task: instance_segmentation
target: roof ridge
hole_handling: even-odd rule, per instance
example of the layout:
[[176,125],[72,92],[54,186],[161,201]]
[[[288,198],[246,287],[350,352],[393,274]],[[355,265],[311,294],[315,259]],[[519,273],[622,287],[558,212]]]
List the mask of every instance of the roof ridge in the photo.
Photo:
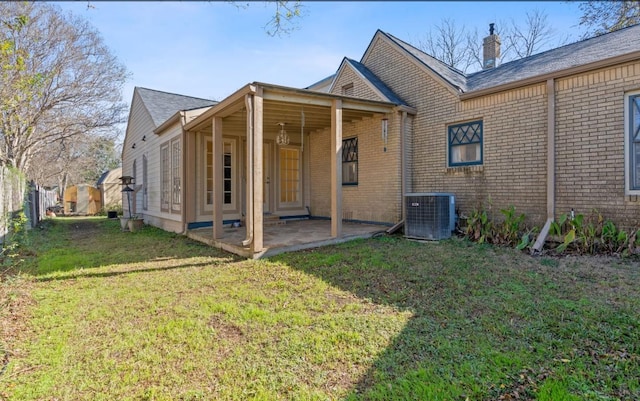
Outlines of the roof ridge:
[[175,96],[185,97],[199,100],[212,101],[216,102],[216,100],[212,99],[205,98],[192,96],[190,95],[186,95],[170,92],[159,90],[148,88],[136,86],[133,88],[136,90],[143,90],[150,91],[158,93]]

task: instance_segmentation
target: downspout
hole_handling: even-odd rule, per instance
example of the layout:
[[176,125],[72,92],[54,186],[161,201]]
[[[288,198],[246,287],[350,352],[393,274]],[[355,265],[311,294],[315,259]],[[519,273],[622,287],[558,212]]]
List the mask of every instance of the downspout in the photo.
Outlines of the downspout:
[[186,154],[188,150],[187,141],[187,135],[183,128],[186,122],[185,113],[181,111],[182,122],[181,133],[183,139],[181,148],[182,168],[181,175],[182,175],[181,179],[183,184],[182,186],[183,190],[181,192],[181,216],[183,227],[182,234],[186,234],[188,230],[187,215],[186,211],[187,207],[185,200],[185,191],[190,189],[187,184],[186,176],[187,172],[187,159]]
[[253,174],[253,155],[254,151],[253,146],[253,118],[252,95],[247,94],[245,97],[245,104],[247,111],[246,115],[247,133],[246,131],[248,151],[247,162],[247,177],[246,181],[248,186],[247,191],[247,200],[245,209],[246,217],[245,221],[246,231],[246,239],[242,242],[243,246],[249,246],[253,241],[253,179],[249,179]]
[[400,145],[401,171],[400,175],[401,179],[401,197],[400,201],[401,205],[401,221],[405,221],[406,217],[406,212],[405,207],[404,196],[406,192],[406,138],[406,127],[407,111],[402,111],[401,119],[400,124]]
[[547,80],[547,103],[548,107],[547,114],[547,124],[548,128],[547,133],[547,220],[534,245],[531,249],[531,255],[541,252],[555,216],[555,133],[556,126],[555,105],[555,80],[551,78]]

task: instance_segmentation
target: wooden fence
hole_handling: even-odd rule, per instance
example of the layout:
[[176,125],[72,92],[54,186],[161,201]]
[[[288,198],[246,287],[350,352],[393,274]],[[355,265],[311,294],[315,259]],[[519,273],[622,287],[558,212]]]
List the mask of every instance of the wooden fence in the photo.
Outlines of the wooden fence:
[[55,190],[47,190],[32,182],[28,183],[22,174],[6,167],[0,167],[0,187],[2,190],[0,197],[0,245],[4,245],[5,240],[11,229],[11,224],[13,220],[22,211],[28,220],[28,228],[34,228],[46,215],[47,209],[56,205],[57,197]]

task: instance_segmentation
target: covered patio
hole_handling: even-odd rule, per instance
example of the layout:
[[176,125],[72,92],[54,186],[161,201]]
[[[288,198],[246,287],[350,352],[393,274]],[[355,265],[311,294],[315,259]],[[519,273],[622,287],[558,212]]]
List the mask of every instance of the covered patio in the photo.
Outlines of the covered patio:
[[344,242],[359,238],[368,238],[379,233],[385,232],[389,227],[384,225],[366,224],[347,222],[342,222],[342,234],[339,238],[331,236],[331,224],[329,220],[312,219],[306,220],[288,221],[284,224],[272,225],[265,225],[263,232],[263,249],[259,252],[253,252],[250,247],[243,245],[243,241],[246,236],[246,227],[224,227],[221,237],[214,239],[212,227],[194,229],[187,232],[187,237],[248,258],[259,258],[272,256],[281,253],[313,248]]
[[[407,116],[403,106],[388,101],[377,101],[260,83],[247,85],[185,125],[185,151],[187,159],[192,159],[196,151],[195,135],[209,133],[212,137],[212,158],[213,195],[212,227],[188,230],[188,235],[192,238],[249,258],[258,258],[291,250],[309,248],[371,235],[387,228],[383,225],[346,223],[342,207],[342,154],[343,124],[375,118],[381,119],[396,113]],[[288,201],[289,209],[298,213],[297,217],[316,217],[309,212],[310,189],[314,184],[310,175],[310,158],[305,136],[319,133],[329,136],[330,148],[322,160],[316,158],[315,163],[326,165],[330,184],[322,196],[329,207],[330,215],[321,220],[290,221],[282,225],[266,225],[264,220],[267,215],[287,213],[287,206],[275,210],[267,209],[267,205],[285,201],[275,198],[291,194],[291,189],[275,191],[264,190],[271,180],[264,150],[266,146],[281,145],[275,139],[282,122],[287,122],[287,129],[294,134],[299,132],[300,170],[296,177],[294,202]],[[231,135],[244,139],[243,171],[246,171],[238,195],[241,199],[242,227],[234,228],[224,226],[223,222],[228,220],[224,198],[225,188],[223,137]],[[185,171],[187,189],[196,188],[197,178],[194,172]],[[187,209],[185,215],[186,224],[194,221],[194,209]]]

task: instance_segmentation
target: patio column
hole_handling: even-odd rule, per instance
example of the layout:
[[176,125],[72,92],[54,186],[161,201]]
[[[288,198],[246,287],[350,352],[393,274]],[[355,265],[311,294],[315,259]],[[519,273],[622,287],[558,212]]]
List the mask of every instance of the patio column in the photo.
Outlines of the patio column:
[[263,91],[261,87],[257,87],[254,97],[254,108],[253,112],[254,118],[253,125],[254,129],[252,138],[253,144],[253,175],[250,177],[253,181],[253,241],[251,247],[253,253],[259,252],[263,250],[263,204],[264,200],[263,163]]
[[214,117],[212,120],[212,154],[213,158],[212,162],[213,194],[213,240],[218,239],[222,237],[223,233],[223,203],[224,199],[223,188],[223,154],[222,131],[222,117]]
[[342,233],[342,102],[339,98],[332,101],[331,112],[331,236],[335,238],[341,237]]

